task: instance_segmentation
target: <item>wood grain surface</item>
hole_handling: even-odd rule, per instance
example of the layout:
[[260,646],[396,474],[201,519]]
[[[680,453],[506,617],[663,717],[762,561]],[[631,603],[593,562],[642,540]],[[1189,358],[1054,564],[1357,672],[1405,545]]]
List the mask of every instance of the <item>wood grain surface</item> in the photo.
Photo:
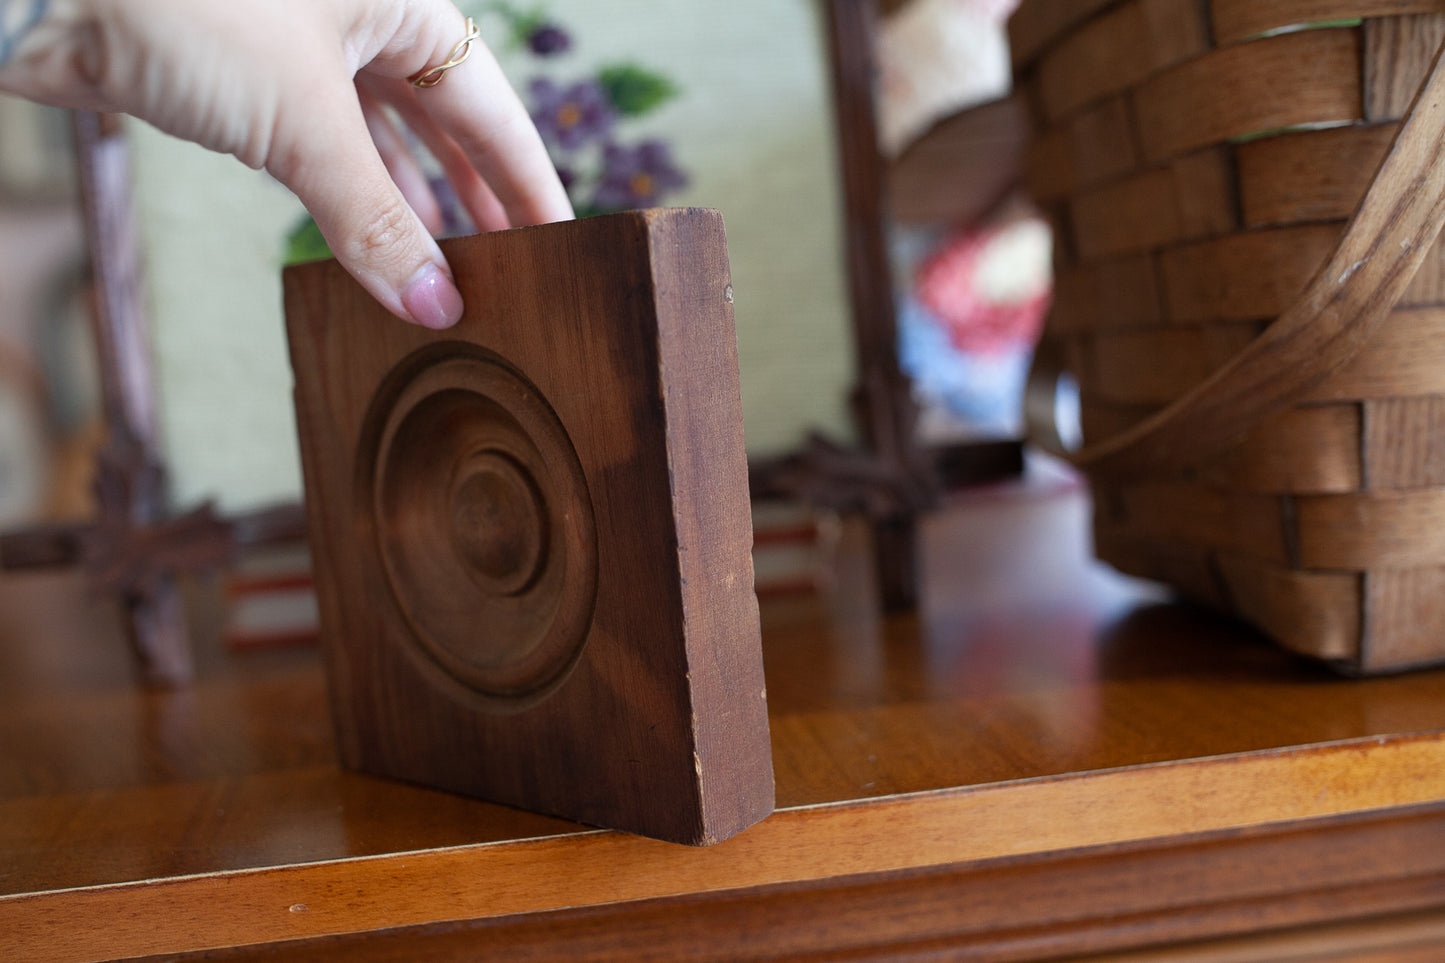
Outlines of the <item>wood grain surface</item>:
[[[1205,8],[1196,0],[1128,0],[1066,35],[1038,64],[1037,79],[1038,100],[1046,120],[1053,121],[1094,100],[1122,91],[1153,73],[1204,53],[1210,46]],[[1135,52],[1133,56],[1118,56],[1121,49]]]
[[1365,642],[1362,662],[1367,666],[1408,667],[1438,662],[1439,640],[1445,629],[1445,619],[1439,613],[1439,599],[1445,590],[1445,565],[1425,565],[1406,569],[1376,569],[1365,576],[1366,617],[1370,625],[1370,633]]
[[715,843],[763,817],[773,807],[765,700],[750,556],[751,536],[730,281],[721,217],[712,211],[676,210],[634,213],[458,239],[444,245],[470,311],[455,328],[439,332],[397,323],[332,261],[287,270],[287,310],[317,583],[343,760],[361,770],[465,792],[581,821],[694,844]]
[[1019,5],[1009,21],[1010,45],[1015,66],[1030,64],[1039,52],[1075,25],[1084,21],[1091,15],[1106,8],[1117,0],[1030,0]]
[[[1030,408],[1039,440],[1062,452],[1050,404],[1060,372],[1072,374],[1080,389],[1085,446],[1066,455],[1092,475],[1100,505],[1096,533],[1101,554],[1130,573],[1164,578],[1192,596],[1249,618],[1287,647],[1335,662],[1348,671],[1383,671],[1423,665],[1432,639],[1444,659],[1445,617],[1429,607],[1441,559],[1433,532],[1439,492],[1435,399],[1445,396],[1438,311],[1445,294],[1445,261],[1438,237],[1445,213],[1441,141],[1445,8],[1438,3],[1212,2],[1182,10],[1182,31],[1207,6],[1213,22],[1210,50],[1158,45],[1166,63],[1144,59],[1104,74],[1107,89],[1070,99],[1070,83],[1092,92],[1082,70],[1139,33],[1143,8],[1123,1],[1099,9],[1051,11],[1059,28],[1016,65],[1045,125],[1031,175],[1056,232],[1056,306],[1036,364]],[[1103,143],[1082,143],[1081,117],[1116,106],[1116,129],[1088,132]],[[1115,157],[1093,183],[1080,178],[1077,157]],[[1050,19],[1025,2],[1023,24]],[[1275,499],[1272,515],[1257,499]]]
[[1381,162],[1398,131],[1398,124],[1359,125],[1291,133],[1256,140],[1236,146],[1239,196],[1245,225],[1252,227],[1345,219],[1355,211],[1373,174]]
[[1143,157],[1156,162],[1211,144],[1299,125],[1354,123],[1364,115],[1359,86],[1338,81],[1359,75],[1361,69],[1360,36],[1356,29],[1329,29],[1288,34],[1243,45],[1219,49],[1148,78],[1133,94]]
[[1363,406],[1364,445],[1362,454],[1365,479],[1370,490],[1445,486],[1445,397],[1432,395],[1418,398],[1394,397],[1367,401]]
[[[1373,742],[1321,747],[1282,759],[1276,754],[1173,767],[1166,781],[1148,768],[970,791],[920,794],[871,807],[843,806],[782,813],[732,842],[697,853],[618,834],[577,835],[274,869],[167,883],[159,893],[154,883],[64,892],[37,899],[0,902],[0,950],[39,961],[191,950],[349,932],[363,920],[370,928],[385,928],[928,867],[1300,819],[1434,800],[1445,790],[1445,741],[1432,737],[1383,748]],[[148,898],[165,900],[166,926],[160,929],[134,912]],[[114,921],[103,936],[72,925],[79,919]]]
[[[1096,523],[1095,542],[1100,556],[1124,573],[1163,580],[1197,602],[1235,613],[1251,622],[1286,649],[1354,671],[1366,665],[1373,669],[1390,668],[1389,660],[1362,660],[1363,631],[1366,617],[1363,578],[1359,573],[1303,571],[1294,566],[1229,549],[1220,550],[1219,545],[1158,536],[1144,527],[1131,528],[1102,517]],[[1246,542],[1245,553],[1253,547]]]
[[1415,489],[1411,490],[1301,496],[1295,500],[1300,534],[1299,563],[1309,568],[1363,571],[1373,566],[1386,569],[1445,565],[1445,489]]
[[[123,654],[97,645],[116,629],[65,575],[0,578],[0,745],[0,889],[0,954],[7,958],[80,959],[185,951],[594,905],[758,886],[840,884],[856,874],[995,866],[1106,845],[1257,826],[1445,800],[1442,672],[1347,683],[1270,648],[1240,627],[1182,606],[1132,606],[1099,590],[1096,571],[1061,546],[1076,545],[1083,504],[1073,497],[977,498],[927,522],[924,557],[934,580],[920,616],[879,618],[860,530],[846,529],[834,570],[838,589],[823,601],[780,601],[763,606],[763,623],[780,813],[728,842],[701,851],[580,827],[479,801],[343,771],[336,762],[317,651],[233,652],[221,649],[215,597],[196,598],[199,678],[194,691],[150,694],[130,688]],[[1264,861],[1254,873],[1275,865],[1278,895],[1319,884],[1318,871]],[[1360,890],[1356,905],[1399,906]],[[1138,939],[1121,920],[1111,938]]]
[[1427,74],[1445,36],[1445,12],[1364,19],[1363,26],[1363,78],[1364,120],[1371,122],[1396,121],[1404,117]]
[[1182,157],[1171,163],[1077,195],[1070,203],[1070,223],[1074,232],[1076,252],[1083,260],[1093,261],[1146,250],[1177,242],[1227,233],[1238,228],[1232,180],[1228,160],[1221,149],[1213,149]]
[[1175,322],[1270,319],[1292,305],[1339,241],[1342,224],[1326,223],[1248,232],[1172,248],[1161,255],[1161,270],[1168,317]]
[[1445,344],[1440,339],[1445,333],[1445,309],[1438,307],[1396,309],[1354,357],[1306,396],[1310,401],[1426,396],[1445,393]]
[[1259,625],[1289,649],[1319,659],[1346,663],[1359,658],[1366,607],[1361,576],[1347,572],[1304,571],[1242,554],[1222,553],[1214,560],[1229,598],[1241,615]]
[[1132,110],[1127,98],[1114,96],[1083,110],[1056,126],[1041,132],[1030,149],[1025,168],[1026,183],[1034,197],[1041,201],[1057,199],[1079,188],[1097,184],[1138,169],[1142,163],[1132,120]]
[[938,123],[913,142],[886,169],[888,215],[896,222],[911,224],[972,223],[991,209],[1017,185],[1027,146],[1029,125],[1022,97],[1015,95],[965,110]]
[[1164,318],[1157,261],[1151,254],[1117,258],[1088,265],[1073,266],[1057,271],[1055,278],[1055,301],[1048,323],[1062,334],[1117,328],[1144,327],[1160,323]]
[[1427,253],[1413,279],[1397,303],[1401,306],[1434,306],[1445,305],[1445,241],[1439,237]]
[[1279,564],[1292,562],[1292,547],[1287,536],[1286,517],[1287,503],[1277,495],[1245,492],[1180,481],[1135,484],[1111,494],[1095,524],[1128,533],[1144,534],[1161,541],[1175,541],[1223,552],[1236,552]]
[[[1427,259],[1445,213],[1438,188],[1445,174],[1439,145],[1442,114],[1435,92],[1445,88],[1445,73],[1438,63],[1419,101],[1423,105],[1405,122],[1360,208],[1330,258],[1298,300],[1261,337],[1168,411],[1105,443],[1074,456],[1096,473],[1166,472],[1181,459],[1193,463],[1231,446],[1248,428],[1254,414],[1277,411],[1296,399],[1327,373],[1345,363],[1406,291],[1417,267]],[[1229,288],[1166,284],[1173,308],[1213,302],[1233,310],[1246,310]],[[1224,264],[1230,248],[1204,247],[1176,267],[1175,278],[1208,277],[1211,264]],[[1284,288],[1278,280],[1265,277],[1262,290],[1278,295]],[[1228,413],[1251,412],[1251,418],[1236,422]],[[1179,431],[1170,443],[1170,428]]]
[[1175,325],[1150,329],[1102,331],[1088,340],[1087,361],[1074,367],[1080,385],[1101,401],[1130,405],[1162,405],[1175,400],[1202,382],[1258,336],[1262,324],[1247,322],[1210,325]]
[[1363,486],[1365,477],[1384,471],[1384,465],[1369,463],[1363,439],[1374,436],[1363,425],[1362,405],[1347,403],[1295,407],[1260,424],[1240,446],[1205,466],[1199,475],[1208,482],[1259,492],[1293,493],[1354,491]]
[[[206,959],[298,961],[331,954],[364,961],[557,959],[657,963],[811,957],[889,959],[935,958],[1112,960],[1271,963],[1435,963],[1441,948],[1442,913],[1430,906],[1438,884],[1439,812],[1417,814],[1407,820],[1359,819],[1307,829],[1229,833],[1176,843],[1121,846],[1041,860],[1022,860],[866,878],[820,888],[792,886],[756,888],[706,899],[676,898],[453,925],[405,928],[368,937],[336,938],[206,954]],[[1300,876],[1313,880],[1304,892],[1297,887]]]

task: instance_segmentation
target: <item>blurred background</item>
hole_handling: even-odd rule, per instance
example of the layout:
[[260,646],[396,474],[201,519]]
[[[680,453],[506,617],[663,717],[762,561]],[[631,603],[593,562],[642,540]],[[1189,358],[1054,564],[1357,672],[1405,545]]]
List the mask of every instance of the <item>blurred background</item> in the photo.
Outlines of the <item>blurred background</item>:
[[[463,2],[539,122],[580,211],[658,204],[717,207],[726,218],[734,282],[749,455],[766,456],[794,449],[814,430],[846,442],[855,438],[847,401],[855,376],[844,254],[845,239],[824,7],[812,0],[743,0],[726,6],[687,0],[556,0],[524,5],[474,0]],[[280,269],[287,258],[308,256],[304,213],[293,197],[266,175],[136,123],[128,123],[165,463],[178,507],[213,500],[224,513],[298,499],[301,489],[281,312]],[[0,99],[0,524],[85,514],[89,456],[97,440],[94,362],[85,321],[83,240],[76,205],[68,120],[62,113]],[[914,208],[890,226],[901,363],[912,379],[927,442],[1018,434],[1018,397],[1032,340],[1047,303],[1048,234],[1010,192],[1015,158],[1001,141],[972,207],[932,218],[931,200],[901,197]],[[886,4],[877,34],[879,150],[886,164],[906,163],[950,116],[1008,93],[1009,63],[1003,26],[1011,0],[916,0]]]
[[77,196],[68,116],[63,112],[42,108],[14,99],[0,99],[0,529],[21,521],[80,517],[89,511],[90,456],[97,442],[99,423],[94,355],[91,345],[84,284],[86,261]]

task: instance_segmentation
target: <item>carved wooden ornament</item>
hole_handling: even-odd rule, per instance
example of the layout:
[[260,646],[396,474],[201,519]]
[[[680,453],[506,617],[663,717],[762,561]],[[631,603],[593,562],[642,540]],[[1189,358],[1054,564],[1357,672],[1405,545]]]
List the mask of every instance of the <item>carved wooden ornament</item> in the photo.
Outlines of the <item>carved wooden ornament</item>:
[[612,828],[695,845],[718,842],[764,817],[773,807],[771,758],[751,556],[751,527],[729,274],[721,216],[704,210],[657,210],[475,236],[443,243],[468,309],[459,326],[437,332],[398,322],[332,261],[287,269],[286,304],[312,543],[333,703],[342,760],[352,767]]

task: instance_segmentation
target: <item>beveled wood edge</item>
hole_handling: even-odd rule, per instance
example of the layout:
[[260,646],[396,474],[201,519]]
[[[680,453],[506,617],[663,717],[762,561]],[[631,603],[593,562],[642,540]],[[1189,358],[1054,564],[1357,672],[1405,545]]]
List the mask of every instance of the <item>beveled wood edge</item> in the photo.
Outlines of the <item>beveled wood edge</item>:
[[[536,957],[612,963],[635,960],[640,946],[655,960],[732,961],[748,957],[749,949],[766,945],[776,959],[1098,959],[1137,950],[1156,963],[1176,946],[1196,963],[1218,963],[1219,957],[1189,950],[1245,942],[1273,946],[1308,939],[1320,947],[1352,928],[1400,925],[1405,931],[1394,943],[1418,942],[1423,917],[1445,921],[1438,841],[1445,805],[1426,805],[1026,857],[848,878],[825,886],[789,884],[735,890],[701,899],[685,896],[256,945],[146,960],[309,961],[320,959],[375,960],[509,960]],[[810,927],[820,916],[854,925]],[[1238,954],[1227,959],[1256,962],[1261,956]],[[1081,908],[1076,893],[1093,894]]]
[[[785,809],[728,842],[703,851],[601,831],[0,897],[0,958],[72,960],[173,953],[645,899],[939,866],[1389,809],[1445,800],[1445,731],[1345,741]],[[103,934],[75,925],[82,920],[103,921]]]

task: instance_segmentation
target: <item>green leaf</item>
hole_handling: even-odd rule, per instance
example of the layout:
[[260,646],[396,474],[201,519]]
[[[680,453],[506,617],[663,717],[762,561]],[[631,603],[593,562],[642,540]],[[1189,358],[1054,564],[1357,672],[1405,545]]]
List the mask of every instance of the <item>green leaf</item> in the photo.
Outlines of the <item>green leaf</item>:
[[637,116],[649,112],[676,95],[678,91],[674,84],[666,78],[633,64],[621,64],[602,68],[599,73],[598,80],[614,109],[624,116]]
[[288,265],[326,259],[332,257],[332,253],[314,220],[308,216],[288,235],[284,263]]
[[1310,30],[1347,28],[1360,26],[1364,20],[1360,18],[1345,18],[1340,19],[1317,21],[1290,25],[1271,29],[1243,38],[1245,40],[1254,40]]
[[494,0],[482,6],[482,10],[496,15],[505,21],[509,35],[508,40],[509,46],[515,49],[525,48],[532,33],[548,20],[545,7],[537,6],[524,10],[504,0]]
[[513,12],[510,19],[510,45],[515,48],[526,48],[533,33],[547,22],[545,11],[538,9],[523,13]]

